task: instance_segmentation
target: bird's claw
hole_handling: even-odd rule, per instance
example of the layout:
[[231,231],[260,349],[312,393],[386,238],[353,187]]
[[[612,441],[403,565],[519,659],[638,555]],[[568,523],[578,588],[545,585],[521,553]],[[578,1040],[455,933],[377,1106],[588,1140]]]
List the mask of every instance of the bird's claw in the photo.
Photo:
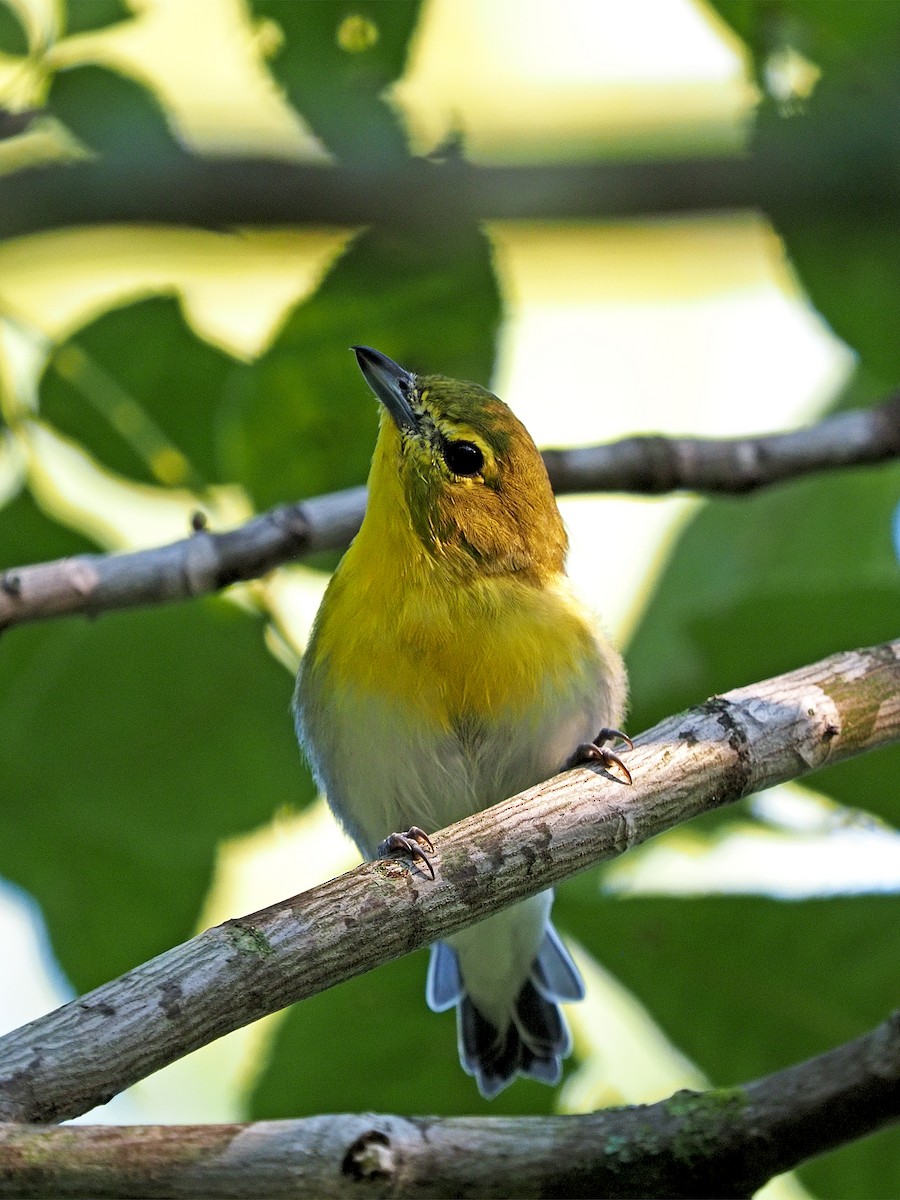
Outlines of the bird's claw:
[[404,833],[395,832],[389,835],[377,848],[377,857],[384,857],[399,852],[406,854],[415,862],[420,861],[426,866],[433,881],[436,873],[426,850],[433,854],[435,848],[429,836],[420,827],[412,826]]
[[620,772],[627,784],[631,785],[633,781],[630,771],[618,754],[604,745],[605,742],[617,739],[627,743],[629,749],[633,749],[633,741],[620,730],[603,727],[592,742],[580,745],[573,755],[569,765],[573,767],[588,762],[599,762],[607,769],[614,766]]
[[602,747],[605,742],[619,740],[627,743],[629,750],[633,750],[634,746],[632,741],[629,736],[620,730],[613,728],[604,727],[600,729],[594,739],[592,744],[597,747]]

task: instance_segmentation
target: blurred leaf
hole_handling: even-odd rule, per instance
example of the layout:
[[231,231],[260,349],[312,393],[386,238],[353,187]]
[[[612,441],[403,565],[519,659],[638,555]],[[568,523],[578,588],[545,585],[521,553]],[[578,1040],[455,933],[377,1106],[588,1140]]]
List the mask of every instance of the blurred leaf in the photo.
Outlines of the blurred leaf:
[[[900,5],[879,0],[858,0],[846,5],[827,0],[780,0],[761,4],[755,0],[713,0],[713,6],[746,42],[752,54],[757,77],[770,94],[760,106],[755,137],[758,146],[803,132],[803,136],[826,147],[835,140],[843,144],[844,169],[878,181],[885,157],[885,130],[894,138],[895,161],[900,152]],[[860,354],[862,369],[871,380],[865,396],[895,387],[900,380],[900,347],[894,315],[900,306],[900,220],[895,207],[885,203],[881,212],[863,218],[851,209],[838,215],[808,214],[801,220],[793,209],[769,213],[813,304],[843,340]],[[787,50],[803,55],[823,72],[808,98],[793,103],[777,96],[778,86],[770,76]],[[847,157],[852,146],[854,162]]]
[[81,443],[107,467],[138,480],[173,484],[208,482],[218,479],[212,430],[225,379],[235,364],[224,352],[199,339],[186,324],[177,301],[170,297],[152,297],[102,315],[54,354],[40,384],[41,411],[48,421]]
[[66,33],[73,34],[94,30],[120,21],[133,18],[134,14],[123,0],[68,0],[66,7]]
[[[716,693],[798,667],[841,650],[877,643],[896,636],[900,572],[891,541],[891,520],[900,487],[900,465],[808,479],[739,502],[719,500],[708,503],[681,534],[632,639],[627,655],[632,687],[631,729],[638,730]],[[900,767],[900,749],[893,747],[816,774],[811,785],[851,806],[864,808],[900,825],[900,795],[895,783]]]
[[[900,305],[900,213],[887,201],[880,208],[862,215],[850,208],[838,213],[801,215],[789,207],[773,209],[770,215],[810,300],[837,335],[859,354],[859,368],[870,380],[868,395],[883,397],[900,383],[900,340],[897,336],[895,315]],[[834,140],[853,143],[853,157],[842,169],[870,179],[877,196],[878,183],[891,161],[900,162],[900,72],[897,61],[891,61],[891,71],[873,81],[832,70],[816,87],[802,114],[785,118],[768,108],[761,115],[756,136],[759,143],[785,135],[787,125],[806,129],[805,136],[826,147]],[[877,132],[878,127],[892,129],[892,153]]]
[[12,56],[24,56],[28,54],[29,48],[27,34],[15,10],[6,0],[0,0],[0,52]]
[[739,1084],[821,1052],[861,1034],[887,1017],[897,1003],[897,931],[900,926],[900,896],[858,896],[785,902],[760,896],[660,897],[613,898],[600,893],[596,872],[588,872],[560,888],[555,911],[559,925],[579,940],[645,1004],[670,1038],[719,1085]]
[[[80,535],[52,520],[39,509],[27,491],[23,491],[5,505],[0,506],[0,572],[13,567],[96,551],[96,546]],[[0,642],[0,661],[3,656],[3,648]]]
[[359,237],[333,266],[315,295],[294,311],[270,350],[254,364],[234,368],[221,425],[222,467],[227,475],[246,486],[259,507],[365,482],[377,430],[377,403],[360,375],[349,346],[360,343],[374,346],[413,371],[442,373],[489,383],[500,316],[500,299],[486,239],[475,231],[458,237],[393,234],[372,229]]
[[[785,902],[756,897],[660,898],[615,899],[599,895],[595,871],[568,882],[561,890],[555,909],[560,926],[571,932],[638,996],[669,1037],[719,1085],[740,1084],[822,1052],[864,1033],[887,1017],[897,1003],[900,896],[876,896]],[[801,1177],[817,1196],[858,1200],[900,1194],[900,1131],[895,1128],[801,1168]]]
[[53,76],[47,102],[47,109],[86,146],[98,154],[109,154],[119,159],[151,164],[159,159],[185,153],[169,127],[164,111],[151,91],[134,79],[102,67],[89,65],[69,68],[58,72]]
[[252,0],[250,7],[255,17],[271,20],[283,31],[284,41],[273,56],[270,69],[317,136],[340,158],[379,163],[406,158],[406,137],[397,115],[381,95],[403,72],[409,40],[417,23],[421,0],[394,0],[389,4],[371,0],[350,4],[345,0],[319,0],[314,4],[292,4],[277,0]]
[[900,1195],[900,1132],[894,1127],[849,1144],[836,1151],[816,1158],[802,1166],[798,1172],[800,1179],[819,1200],[870,1200],[874,1196],[890,1194]]
[[900,340],[897,336],[896,315],[900,307],[900,219],[886,214],[882,220],[862,221],[850,217],[791,224],[779,218],[776,225],[785,242],[791,259],[815,308],[827,319],[834,332],[860,355],[864,370],[873,378],[867,394],[884,398],[900,381]]
[[[86,990],[192,935],[208,886],[219,841],[265,823],[279,806],[308,802],[315,790],[299,759],[288,710],[292,679],[263,649],[260,625],[221,600],[107,616],[93,623],[70,619],[8,629],[0,644],[0,775],[5,783],[0,819],[0,874],[27,889],[41,905],[60,964],[79,991]],[[25,496],[0,512],[0,561],[14,563],[80,549],[75,539],[42,525]]]
[[824,70],[866,76],[878,58],[895,58],[900,31],[900,6],[879,0],[854,0],[846,5],[830,0],[707,0],[710,4],[746,43],[754,58],[758,78],[762,79],[770,56],[789,46]]
[[424,995],[427,955],[420,953],[405,957],[293,1006],[281,1027],[265,1071],[251,1099],[250,1116],[255,1119],[305,1116],[324,1112],[365,1111],[444,1115],[490,1113],[494,1115],[553,1112],[554,1090],[536,1082],[520,1080],[491,1102],[482,1099],[473,1080],[463,1072],[457,1059],[455,1013],[432,1014],[426,1006]]

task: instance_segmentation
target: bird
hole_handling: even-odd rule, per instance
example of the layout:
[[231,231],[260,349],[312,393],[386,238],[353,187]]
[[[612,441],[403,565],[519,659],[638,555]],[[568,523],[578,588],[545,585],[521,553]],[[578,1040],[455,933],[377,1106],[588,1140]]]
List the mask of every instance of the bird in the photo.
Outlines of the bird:
[[[524,426],[503,401],[480,385],[436,374],[415,374],[373,348],[353,346],[360,370],[381,406],[364,519],[325,591],[299,671],[292,704],[297,734],[332,811],[366,859],[406,853],[412,868],[434,873],[432,833],[582,762],[596,759],[622,782],[631,783],[629,769],[609,744],[632,743],[618,728],[626,704],[626,672],[620,655],[576,597],[565,575],[567,537],[541,455]],[[436,1012],[456,1008],[459,1060],[484,1097],[491,1099],[519,1075],[557,1084],[572,1040],[559,1004],[585,996],[579,972],[550,920],[553,893],[545,890],[432,945],[426,984],[426,1003]]]

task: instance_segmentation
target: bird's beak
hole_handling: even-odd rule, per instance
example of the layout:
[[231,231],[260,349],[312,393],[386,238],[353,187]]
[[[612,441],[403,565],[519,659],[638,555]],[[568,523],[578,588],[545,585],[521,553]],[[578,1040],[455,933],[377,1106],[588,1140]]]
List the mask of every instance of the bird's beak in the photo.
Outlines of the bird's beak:
[[415,392],[415,377],[384,354],[366,346],[353,346],[359,366],[366,381],[376,396],[386,408],[399,428],[419,432],[419,420],[411,406],[410,397]]

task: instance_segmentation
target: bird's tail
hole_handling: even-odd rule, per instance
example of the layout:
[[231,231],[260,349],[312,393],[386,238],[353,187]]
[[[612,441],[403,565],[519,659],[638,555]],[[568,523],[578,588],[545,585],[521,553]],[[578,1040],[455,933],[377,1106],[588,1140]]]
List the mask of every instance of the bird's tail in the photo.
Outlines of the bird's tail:
[[548,923],[539,951],[511,1009],[506,1027],[501,1030],[477,1008],[466,992],[456,952],[446,942],[432,945],[426,990],[428,1006],[436,1013],[456,1006],[459,1057],[464,1070],[475,1077],[481,1094],[486,1098],[494,1097],[519,1074],[553,1085],[560,1081],[563,1060],[571,1050],[571,1037],[559,1003],[584,999],[584,986],[577,969],[552,925]]

